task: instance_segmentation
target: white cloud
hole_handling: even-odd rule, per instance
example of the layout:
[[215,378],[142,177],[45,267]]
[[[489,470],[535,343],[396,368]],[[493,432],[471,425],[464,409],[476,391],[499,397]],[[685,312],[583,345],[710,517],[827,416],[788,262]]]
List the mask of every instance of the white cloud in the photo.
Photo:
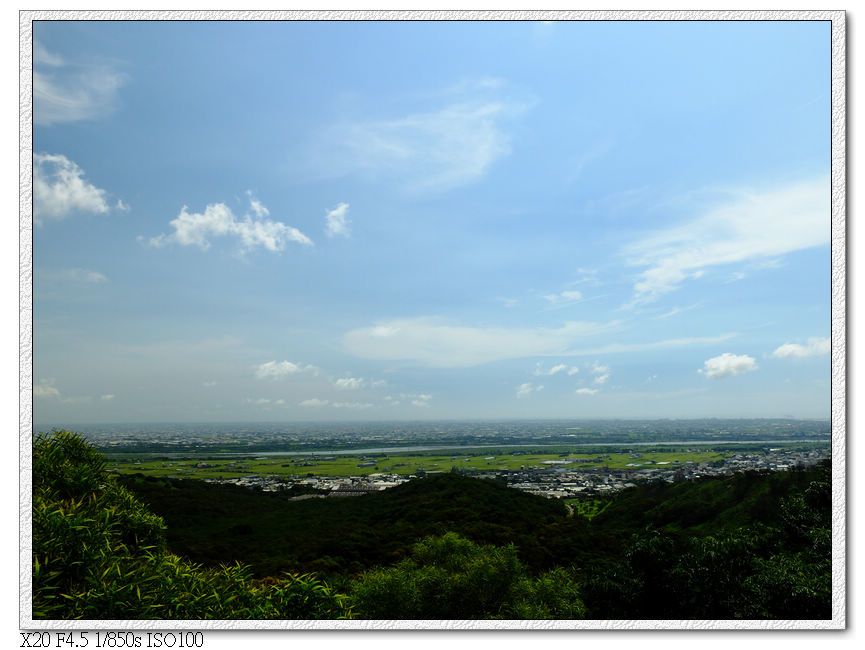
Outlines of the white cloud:
[[327,406],[330,402],[327,400],[323,400],[316,398],[312,398],[310,399],[304,400],[298,403],[300,406],[309,407],[320,407]]
[[704,362],[704,368],[698,370],[699,373],[704,374],[709,378],[718,379],[730,376],[735,376],[747,372],[753,371],[758,368],[753,357],[746,355],[736,355],[729,353],[725,353]]
[[547,370],[543,370],[541,362],[537,362],[535,371],[532,373],[536,376],[552,376],[565,371],[568,376],[571,376],[579,372],[579,367],[569,367],[565,364],[558,364]]
[[463,83],[449,91],[450,99],[440,108],[387,119],[374,119],[334,125],[325,132],[309,157],[318,172],[329,177],[356,175],[375,181],[382,180],[392,183],[409,192],[442,192],[473,183],[482,178],[496,161],[510,153],[509,139],[502,126],[503,120],[524,110],[524,103],[502,99],[506,84],[499,80],[495,83]]
[[807,345],[788,343],[779,347],[773,352],[773,356],[779,358],[786,358],[793,357],[800,358],[825,355],[829,354],[831,350],[831,346],[830,339],[826,338],[813,337],[808,339]]
[[337,389],[344,390],[357,390],[365,387],[367,383],[364,379],[351,377],[347,378],[342,378],[335,380],[334,385]]
[[350,233],[349,222],[346,217],[350,205],[346,203],[340,203],[333,209],[326,212],[326,221],[325,232],[328,237],[340,236],[349,237]]
[[315,373],[318,369],[314,366],[310,365],[303,366],[289,361],[278,362],[274,360],[260,364],[255,370],[255,376],[259,379],[278,379],[287,376],[307,372]]
[[554,304],[559,304],[578,301],[582,298],[582,294],[580,291],[572,290],[567,290],[556,294],[548,294],[543,296],[544,299]]
[[362,410],[372,408],[374,405],[370,403],[348,402],[334,402],[330,404],[334,408],[342,408]]
[[105,190],[98,188],[84,180],[84,172],[80,167],[62,155],[36,153],[33,157],[34,166],[33,171],[34,217],[36,225],[42,225],[45,219],[61,219],[73,213],[90,213],[103,214],[109,211]]
[[40,43],[36,42],[34,46],[33,99],[34,122],[38,125],[46,125],[105,117],[114,110],[117,92],[127,78],[106,65],[86,65],[69,62],[45,49]]
[[432,399],[434,395],[430,394],[406,393],[401,393],[399,396],[401,400],[407,400],[407,399],[424,401],[426,402]]
[[431,406],[428,402],[421,400],[412,400],[411,403],[413,406],[425,408],[430,408]]
[[598,393],[599,391],[598,389],[582,388],[575,390],[575,394],[582,395],[594,395]]
[[101,396],[101,400],[106,401],[110,401],[114,399],[116,395],[112,394],[105,394]]
[[204,250],[210,247],[210,238],[229,236],[238,238],[243,252],[259,247],[275,252],[283,250],[287,242],[295,242],[305,245],[312,245],[312,241],[296,228],[268,219],[269,211],[256,199],[250,197],[250,208],[253,214],[247,213],[239,218],[235,216],[230,208],[223,203],[208,204],[203,213],[190,213],[187,206],[183,206],[178,217],[170,222],[175,231],[169,235],[162,234],[149,240],[153,246],[161,246],[170,243],[176,243],[180,245],[195,245]]
[[517,387],[516,392],[516,398],[521,399],[527,397],[533,393],[543,390],[544,386],[543,385],[535,386],[531,383],[524,383]]
[[665,319],[676,315],[685,312],[701,307],[703,303],[698,303],[685,307],[674,307],[669,311],[659,315],[652,317],[655,319]]
[[54,271],[49,271],[45,273],[49,278],[75,284],[101,284],[108,281],[106,276],[100,272],[79,268],[73,268],[69,269],[62,269]]
[[33,46],[33,61],[35,66],[43,65],[53,67],[59,67],[64,65],[65,63],[64,59],[58,55],[50,52],[38,41],[34,41]]
[[33,386],[33,393],[34,397],[60,397],[60,392],[54,385],[54,379],[48,379],[46,380],[42,380],[37,384]]
[[762,259],[828,243],[830,234],[830,183],[827,177],[761,192],[740,192],[728,203],[712,209],[691,222],[670,228],[629,246],[625,251],[629,264],[648,268],[640,273],[634,287],[633,304],[651,302],[661,295],[677,289],[685,279],[699,277],[709,267]]
[[123,212],[128,212],[131,210],[130,206],[126,204],[120,199],[118,199],[115,205],[115,209],[118,211]]
[[736,333],[727,333],[716,336],[710,337],[689,337],[650,342],[630,344],[613,343],[599,347],[575,350],[571,351],[571,355],[589,355],[634,352],[638,352],[659,349],[697,345],[715,344],[735,337]]
[[601,365],[596,361],[592,368],[592,372],[595,376],[592,383],[599,385],[605,384],[610,376],[610,370],[608,366]]
[[385,360],[411,360],[433,367],[469,367],[497,360],[568,354],[570,347],[586,338],[609,330],[616,323],[567,322],[560,328],[513,329],[490,327],[473,327],[446,324],[436,318],[415,318],[387,321],[370,327],[351,330],[344,335],[343,342],[349,352],[363,358]]

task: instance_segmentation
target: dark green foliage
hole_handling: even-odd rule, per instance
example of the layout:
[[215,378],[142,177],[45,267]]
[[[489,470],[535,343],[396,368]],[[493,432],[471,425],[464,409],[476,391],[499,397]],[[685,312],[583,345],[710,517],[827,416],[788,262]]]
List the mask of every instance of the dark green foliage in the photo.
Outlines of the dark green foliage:
[[[831,619],[831,580],[829,468],[825,467],[809,472],[793,472],[799,476],[751,476],[744,479],[754,483],[747,488],[758,497],[752,503],[771,500],[773,514],[762,516],[771,526],[758,520],[737,528],[729,528],[726,517],[701,522],[701,528],[712,527],[716,532],[710,535],[685,534],[674,525],[665,530],[652,527],[632,536],[623,558],[612,566],[592,568],[582,587],[590,618],[681,619]],[[730,486],[742,488],[742,481],[724,481],[697,486],[692,490],[677,490],[669,509],[705,495],[710,487],[722,494]],[[611,508],[623,507],[615,502]]]
[[640,530],[649,525],[670,530],[688,530],[693,533],[710,534],[725,530],[732,530],[756,521],[773,526],[781,525],[780,501],[786,495],[805,490],[814,478],[816,470],[806,472],[767,472],[751,471],[720,478],[704,478],[672,484],[660,481],[631,488],[617,495],[609,505],[593,519],[593,524],[602,528]]
[[[314,571],[335,579],[337,573],[359,573],[377,565],[387,565],[402,559],[415,542],[423,537],[455,532],[476,542],[499,545],[516,544],[521,560],[537,570],[549,568],[560,562],[537,539],[551,526],[564,523],[586,535],[587,522],[569,520],[563,503],[511,489],[497,482],[475,479],[449,473],[411,481],[382,492],[363,496],[293,501],[277,493],[258,493],[233,485],[207,484],[197,480],[167,479],[128,475],[119,479],[156,513],[163,517],[168,526],[168,541],[173,550],[201,563],[216,564],[242,559],[260,576],[275,575],[283,571]],[[581,544],[589,549],[596,546],[583,540]]]
[[168,552],[162,519],[148,511],[132,494],[105,474],[101,455],[78,435],[59,430],[50,435],[37,435],[33,445],[33,619],[136,619],[339,618],[351,615],[346,599],[310,575],[287,575],[280,580],[256,581],[248,569],[240,565],[203,568]]
[[363,618],[378,619],[473,619],[483,618],[568,619],[582,618],[584,611],[577,583],[567,571],[559,568],[536,579],[531,578],[519,560],[513,544],[503,547],[478,545],[453,533],[438,537],[427,537],[415,545],[410,556],[391,567],[369,571],[355,582],[352,594],[358,615]]
[[[526,494],[497,483],[447,473],[416,480],[380,493],[357,497],[290,501],[287,495],[257,492],[236,486],[138,476],[108,477],[101,456],[78,435],[59,431],[33,440],[33,618],[155,619],[334,618],[338,617],[449,619],[478,618],[721,619],[751,618],[816,619],[831,617],[831,504],[830,467],[780,473],[753,472],[720,479],[643,485],[605,499],[604,509],[592,519],[568,515],[562,502]],[[310,574],[326,575],[329,585]]]

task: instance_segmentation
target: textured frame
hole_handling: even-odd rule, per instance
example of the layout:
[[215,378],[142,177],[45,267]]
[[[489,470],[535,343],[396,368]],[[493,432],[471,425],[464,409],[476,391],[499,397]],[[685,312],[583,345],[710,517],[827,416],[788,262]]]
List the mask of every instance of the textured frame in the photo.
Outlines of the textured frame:
[[[446,630],[616,630],[747,630],[846,629],[847,588],[846,497],[847,492],[846,311],[846,14],[841,11],[215,11],[19,11],[19,475],[19,627],[30,630],[165,630]],[[114,620],[53,621],[32,619],[32,498],[32,395],[33,323],[32,92],[32,22],[38,20],[213,20],[404,20],[445,21],[468,20],[530,21],[543,19],[593,21],[779,21],[827,21],[831,23],[831,263],[831,350],[832,506],[832,577],[833,581],[832,620],[721,621],[666,620],[656,621],[482,621],[174,621]]]

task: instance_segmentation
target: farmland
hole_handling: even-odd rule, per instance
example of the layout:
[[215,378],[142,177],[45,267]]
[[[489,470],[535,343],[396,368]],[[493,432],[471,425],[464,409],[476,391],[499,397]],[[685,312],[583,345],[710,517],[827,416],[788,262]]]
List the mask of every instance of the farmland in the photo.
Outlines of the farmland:
[[470,471],[486,471],[552,468],[624,470],[715,462],[728,457],[731,452],[708,449],[670,450],[655,450],[636,453],[622,451],[607,453],[573,449],[546,453],[532,453],[517,451],[496,454],[488,452],[469,454],[450,453],[355,455],[326,456],[322,455],[213,458],[152,459],[146,460],[119,457],[108,461],[108,468],[121,473],[145,473],[155,476],[181,477],[207,479],[260,475],[293,477],[314,476],[346,477],[385,473],[407,476],[415,475],[421,470],[428,473],[450,471],[454,468]]

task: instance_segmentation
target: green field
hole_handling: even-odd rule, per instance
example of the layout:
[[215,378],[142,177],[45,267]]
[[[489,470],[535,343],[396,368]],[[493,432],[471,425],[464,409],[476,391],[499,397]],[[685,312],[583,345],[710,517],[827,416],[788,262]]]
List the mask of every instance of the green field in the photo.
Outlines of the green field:
[[585,469],[636,470],[657,467],[673,467],[690,462],[699,463],[721,460],[732,452],[710,450],[690,451],[664,450],[659,451],[602,453],[596,451],[573,450],[568,452],[544,453],[464,454],[418,453],[407,455],[382,454],[378,455],[304,456],[279,456],[238,458],[149,460],[109,459],[107,468],[122,473],[144,473],[155,476],[167,476],[203,478],[234,478],[253,475],[267,476],[278,475],[287,477],[328,476],[336,477],[361,476],[377,473],[389,473],[407,476],[418,473],[421,469],[427,472],[445,472],[455,468],[480,471],[509,470],[555,467],[574,470]]

